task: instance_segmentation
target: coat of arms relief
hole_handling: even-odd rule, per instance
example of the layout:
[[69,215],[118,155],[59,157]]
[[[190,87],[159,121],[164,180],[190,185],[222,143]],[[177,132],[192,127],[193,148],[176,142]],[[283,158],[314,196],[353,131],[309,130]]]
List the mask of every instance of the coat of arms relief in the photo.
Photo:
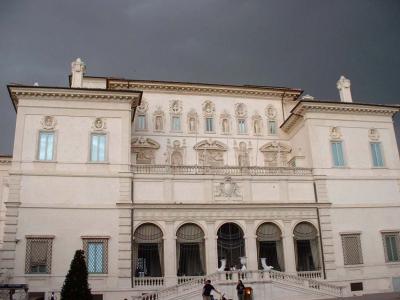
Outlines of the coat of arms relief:
[[242,200],[242,195],[239,184],[236,182],[234,182],[230,176],[226,176],[223,181],[215,184],[214,195],[214,199],[217,200]]

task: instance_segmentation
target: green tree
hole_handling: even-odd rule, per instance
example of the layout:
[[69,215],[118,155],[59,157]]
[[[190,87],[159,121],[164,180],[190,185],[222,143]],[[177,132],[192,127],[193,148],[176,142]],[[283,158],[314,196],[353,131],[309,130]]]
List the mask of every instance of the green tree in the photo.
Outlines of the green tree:
[[91,292],[89,288],[88,281],[88,273],[85,261],[84,254],[84,250],[77,250],[71,263],[70,268],[63,285],[61,293],[61,300],[92,300]]

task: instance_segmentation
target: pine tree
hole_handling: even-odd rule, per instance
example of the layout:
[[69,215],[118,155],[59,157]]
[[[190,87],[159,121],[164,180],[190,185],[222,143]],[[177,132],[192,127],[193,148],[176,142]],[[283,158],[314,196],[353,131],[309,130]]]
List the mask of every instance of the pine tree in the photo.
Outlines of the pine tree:
[[88,281],[88,273],[84,257],[84,250],[77,250],[71,263],[70,268],[63,285],[61,293],[61,300],[91,300],[92,298],[91,292],[89,288]]

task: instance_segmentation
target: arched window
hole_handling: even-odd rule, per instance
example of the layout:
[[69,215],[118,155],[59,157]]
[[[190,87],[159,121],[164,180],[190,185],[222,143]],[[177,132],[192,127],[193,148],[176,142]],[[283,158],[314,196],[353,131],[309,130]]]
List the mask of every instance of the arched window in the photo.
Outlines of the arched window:
[[233,223],[224,223],[219,229],[217,235],[218,235],[217,248],[218,253],[219,269],[230,270],[231,268],[240,269],[243,267],[241,257],[245,257],[245,245],[243,232],[241,228],[237,225]]
[[178,229],[177,234],[177,247],[176,251],[177,257],[177,276],[200,276],[205,274],[206,267],[205,264],[205,254],[204,233],[202,229],[197,225],[192,223],[188,223],[183,225]]
[[278,226],[272,223],[264,223],[259,226],[256,233],[257,237],[257,244],[258,262],[259,269],[263,269],[263,266],[273,266],[275,270],[284,271],[284,256],[282,242],[282,236],[281,231]]
[[295,227],[294,232],[294,240],[295,252],[297,271],[312,271],[320,269],[320,251],[318,239],[318,233],[316,228],[311,224],[307,222],[301,222]]
[[150,223],[146,223],[141,225],[136,229],[134,234],[133,251],[134,255],[133,266],[135,270],[135,277],[161,277],[164,275],[163,242],[163,233],[159,227]]

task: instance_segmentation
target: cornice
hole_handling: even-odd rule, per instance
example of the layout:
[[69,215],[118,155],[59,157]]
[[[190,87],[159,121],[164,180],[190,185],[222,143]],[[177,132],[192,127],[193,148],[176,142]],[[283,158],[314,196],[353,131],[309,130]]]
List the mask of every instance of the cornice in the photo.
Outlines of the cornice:
[[311,101],[310,102],[304,101],[300,101],[292,110],[290,115],[281,126],[281,127],[285,132],[289,132],[298,121],[302,119],[306,113],[311,112],[339,113],[344,114],[354,114],[375,115],[392,116],[400,110],[400,106],[379,105],[375,104],[353,103],[333,102]]
[[8,89],[15,108],[18,107],[19,99],[23,97],[33,99],[44,100],[51,99],[75,101],[118,102],[125,102],[130,103],[132,108],[135,108],[140,103],[142,92],[136,91],[100,90],[102,89],[84,89],[68,88],[52,87],[18,86],[9,85]]
[[108,81],[108,88],[114,90],[123,90],[125,89],[130,90],[157,91],[183,93],[195,93],[209,95],[242,96],[261,97],[278,97],[285,100],[296,100],[303,91],[294,89],[273,87],[236,86],[209,84],[183,83],[163,82],[157,82],[133,81],[110,79]]
[[10,156],[0,156],[0,164],[11,164],[12,161],[12,157]]

